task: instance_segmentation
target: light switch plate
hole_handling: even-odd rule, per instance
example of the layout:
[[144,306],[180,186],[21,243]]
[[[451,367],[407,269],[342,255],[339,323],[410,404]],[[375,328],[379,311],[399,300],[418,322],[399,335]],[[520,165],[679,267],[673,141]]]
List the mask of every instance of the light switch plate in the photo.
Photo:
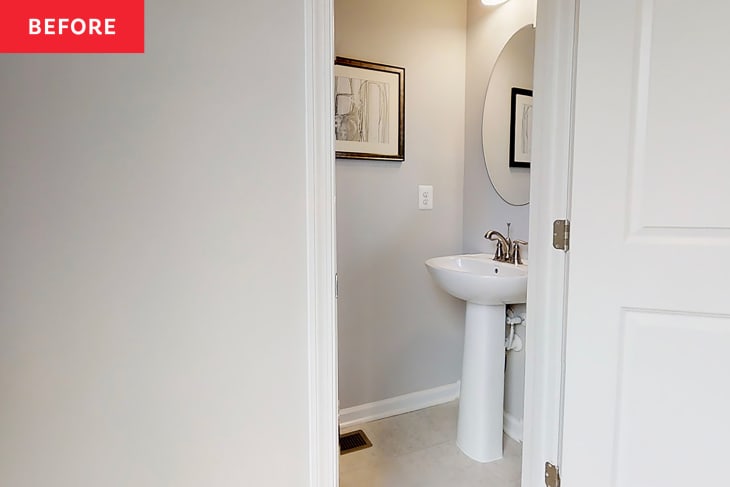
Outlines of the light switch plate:
[[418,185],[418,191],[419,199],[418,201],[419,209],[424,210],[429,210],[433,209],[433,185]]

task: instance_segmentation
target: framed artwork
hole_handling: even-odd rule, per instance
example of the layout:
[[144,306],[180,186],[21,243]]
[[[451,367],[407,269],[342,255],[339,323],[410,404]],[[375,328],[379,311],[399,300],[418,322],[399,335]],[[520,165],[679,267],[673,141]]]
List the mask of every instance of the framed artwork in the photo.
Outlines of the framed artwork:
[[334,65],[335,113],[335,145],[337,158],[403,161],[405,157],[405,68],[345,58],[337,57]]
[[509,166],[529,168],[531,164],[532,127],[533,111],[533,94],[532,90],[513,87],[511,90],[511,109],[510,132]]

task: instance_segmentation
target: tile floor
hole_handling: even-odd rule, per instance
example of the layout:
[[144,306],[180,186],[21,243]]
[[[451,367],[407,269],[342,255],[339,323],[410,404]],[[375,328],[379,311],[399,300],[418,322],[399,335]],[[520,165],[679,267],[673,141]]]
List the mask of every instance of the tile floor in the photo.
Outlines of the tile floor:
[[414,412],[343,429],[342,433],[362,429],[372,442],[373,447],[340,456],[340,487],[520,487],[521,444],[505,436],[504,458],[498,461],[482,464],[470,459],[459,450],[455,443],[458,402],[449,403]]

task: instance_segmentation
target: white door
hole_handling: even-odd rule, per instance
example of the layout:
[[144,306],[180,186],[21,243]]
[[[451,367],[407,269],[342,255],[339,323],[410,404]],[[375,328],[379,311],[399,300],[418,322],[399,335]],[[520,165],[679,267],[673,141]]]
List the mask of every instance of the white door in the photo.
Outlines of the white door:
[[569,268],[562,475],[563,487],[673,487],[730,485],[727,465],[730,460],[730,28],[729,0],[584,0],[580,2],[577,59],[572,207],[572,237]]

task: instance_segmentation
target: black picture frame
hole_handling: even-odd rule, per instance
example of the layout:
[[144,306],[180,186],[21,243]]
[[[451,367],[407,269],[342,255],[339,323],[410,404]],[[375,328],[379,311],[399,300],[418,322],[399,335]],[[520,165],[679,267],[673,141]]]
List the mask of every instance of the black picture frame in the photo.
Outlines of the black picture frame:
[[[400,161],[405,161],[405,68],[389,65],[341,57],[336,57],[334,66],[335,140],[336,157],[343,159],[362,159]],[[377,119],[377,124],[372,123],[372,119]]]

